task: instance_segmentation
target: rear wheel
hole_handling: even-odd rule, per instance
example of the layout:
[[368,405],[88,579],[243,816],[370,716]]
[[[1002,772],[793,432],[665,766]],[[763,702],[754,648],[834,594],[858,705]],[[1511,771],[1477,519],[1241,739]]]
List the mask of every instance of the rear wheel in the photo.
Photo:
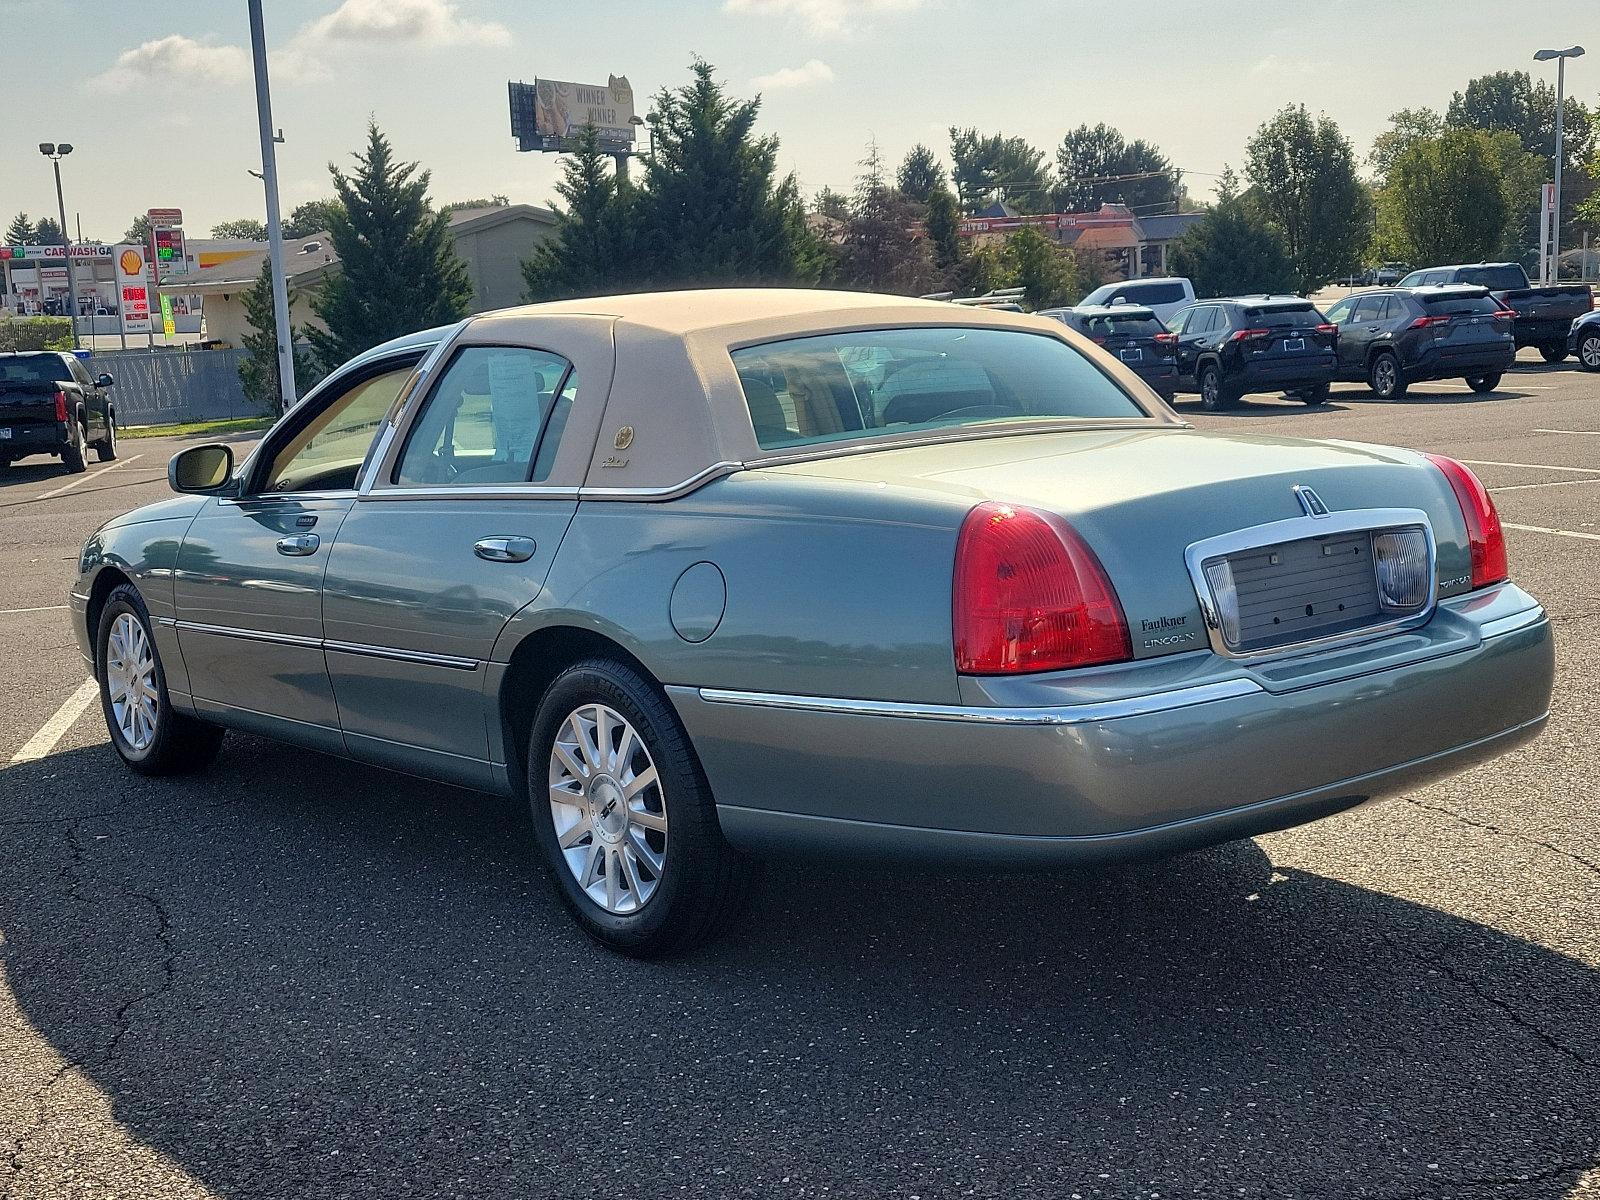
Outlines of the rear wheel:
[[106,462],[115,460],[117,452],[117,435],[114,412],[108,411],[106,416],[107,428],[106,436],[94,445],[98,461]]
[[1578,343],[1578,358],[1581,365],[1586,371],[1600,371],[1600,329],[1592,332],[1585,333]]
[[1466,377],[1465,381],[1472,391],[1478,393],[1486,393],[1493,392],[1498,386],[1502,378],[1502,373],[1489,374]]
[[1307,405],[1319,405],[1327,403],[1331,389],[1329,383],[1325,382],[1313,386],[1297,389],[1289,395]]
[[125,583],[112,590],[100,614],[96,644],[96,660],[102,707],[113,747],[129,768],[146,775],[176,774],[203,769],[214,760],[223,739],[223,729],[172,709],[147,610],[136,588]]
[[755,868],[723,839],[711,791],[685,731],[661,691],[627,664],[595,658],[570,667],[551,686],[537,710],[529,743],[528,784],[536,838],[565,903],[587,934],[608,947],[631,956],[653,958],[686,951],[722,930],[742,909]]
[[1220,368],[1215,364],[1207,364],[1200,370],[1197,382],[1202,405],[1207,411],[1219,411],[1228,407],[1232,402],[1232,396],[1223,384]]
[[87,433],[81,421],[73,420],[70,424],[70,440],[61,453],[62,462],[70,473],[80,473],[87,470],[86,453]]
[[1568,352],[1564,343],[1546,343],[1538,348],[1543,359],[1548,363],[1558,363],[1566,359]]
[[1375,355],[1369,365],[1368,384],[1371,391],[1382,400],[1398,399],[1405,394],[1408,385],[1393,352],[1384,351]]

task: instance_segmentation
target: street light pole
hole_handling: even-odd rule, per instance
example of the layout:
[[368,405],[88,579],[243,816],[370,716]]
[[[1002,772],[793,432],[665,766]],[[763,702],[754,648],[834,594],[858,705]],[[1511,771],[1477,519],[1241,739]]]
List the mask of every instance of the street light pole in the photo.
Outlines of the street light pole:
[[1555,283],[1559,277],[1564,149],[1564,64],[1567,59],[1582,56],[1585,52],[1581,46],[1574,46],[1564,50],[1539,50],[1534,57],[1536,61],[1547,61],[1553,57],[1558,63],[1558,80],[1555,119],[1554,208],[1553,228],[1547,243],[1551,250],[1546,261],[1544,284]]
[[81,345],[78,330],[78,302],[72,246],[68,231],[59,160],[74,150],[71,144],[39,143],[39,150],[52,161],[57,198],[61,234],[66,262],[69,296],[69,317],[71,324],[74,350],[78,349]]
[[261,150],[274,304],[281,411],[287,411],[297,400],[289,306],[285,270],[275,154],[275,139],[272,123],[261,0],[248,0],[248,5]]

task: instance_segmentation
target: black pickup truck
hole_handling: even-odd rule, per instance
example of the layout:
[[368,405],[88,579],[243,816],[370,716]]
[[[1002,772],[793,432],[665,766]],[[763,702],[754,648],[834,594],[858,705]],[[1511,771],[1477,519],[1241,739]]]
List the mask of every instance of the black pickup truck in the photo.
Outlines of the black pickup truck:
[[1593,309],[1593,294],[1587,285],[1533,286],[1523,268],[1516,263],[1479,263],[1427,268],[1413,272],[1400,282],[1401,288],[1445,284],[1469,284],[1487,288],[1494,298],[1515,312],[1513,331],[1517,348],[1535,346],[1547,362],[1561,362],[1568,354],[1567,339],[1573,321]]
[[86,451],[92,446],[101,462],[116,458],[116,413],[109,394],[114,382],[108,373],[92,378],[80,360],[71,353],[40,351],[0,354],[0,469],[29,454],[50,454],[60,458],[70,472],[86,471]]

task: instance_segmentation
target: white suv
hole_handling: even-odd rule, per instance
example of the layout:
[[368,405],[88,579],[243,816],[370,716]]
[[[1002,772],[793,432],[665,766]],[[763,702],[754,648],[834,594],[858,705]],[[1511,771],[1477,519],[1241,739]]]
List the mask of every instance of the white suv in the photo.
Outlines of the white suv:
[[1146,278],[1109,283],[1094,290],[1079,302],[1080,306],[1108,306],[1125,303],[1152,309],[1164,324],[1176,313],[1193,304],[1196,298],[1191,281],[1187,278],[1166,277],[1162,278]]

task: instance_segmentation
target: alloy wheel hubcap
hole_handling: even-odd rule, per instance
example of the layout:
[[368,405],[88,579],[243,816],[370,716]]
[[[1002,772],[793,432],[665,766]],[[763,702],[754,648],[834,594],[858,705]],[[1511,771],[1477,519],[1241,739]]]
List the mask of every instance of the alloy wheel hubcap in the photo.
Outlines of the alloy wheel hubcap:
[[657,770],[641,736],[621,713],[601,703],[583,705],[568,715],[558,729],[549,762],[549,800],[557,842],[569,870],[585,894],[605,911],[620,915],[635,913],[651,899],[660,884],[667,852],[667,815]]
[[131,613],[122,613],[115,620],[107,644],[107,689],[117,730],[121,738],[133,751],[141,753],[149,748],[155,737],[159,715],[159,693],[156,681],[153,649],[143,626]]
[[1581,356],[1585,365],[1594,368],[1600,368],[1600,337],[1592,337],[1584,341],[1581,350]]
[[1375,372],[1379,392],[1386,395],[1393,390],[1395,379],[1395,370],[1393,364],[1386,359],[1382,359],[1377,365]]
[[1202,388],[1202,398],[1208,403],[1215,403],[1219,391],[1215,375],[1209,373],[1205,378]]

